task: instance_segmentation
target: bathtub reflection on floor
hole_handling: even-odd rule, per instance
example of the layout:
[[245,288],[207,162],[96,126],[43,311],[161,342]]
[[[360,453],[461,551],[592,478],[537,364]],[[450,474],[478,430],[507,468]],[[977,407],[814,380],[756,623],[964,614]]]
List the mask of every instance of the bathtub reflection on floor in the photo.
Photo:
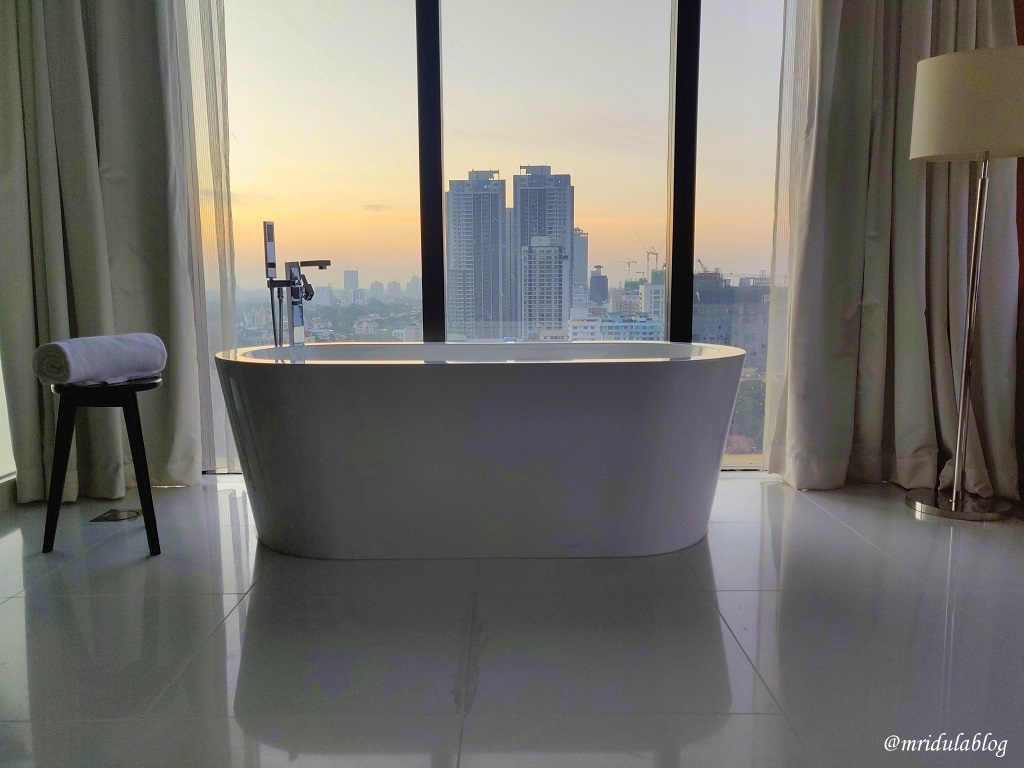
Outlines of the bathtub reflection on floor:
[[[775,711],[770,697],[679,553],[626,560],[484,562],[468,561],[320,561],[291,558],[260,547],[256,559],[256,585],[247,600],[232,712],[246,735],[290,754],[430,754],[428,765],[455,765],[455,753],[446,751],[444,736],[463,718],[475,752],[616,755],[644,753],[656,756],[657,765],[673,765],[687,742],[707,740],[730,720],[730,712]],[[316,583],[333,594],[311,594],[305,590]]]

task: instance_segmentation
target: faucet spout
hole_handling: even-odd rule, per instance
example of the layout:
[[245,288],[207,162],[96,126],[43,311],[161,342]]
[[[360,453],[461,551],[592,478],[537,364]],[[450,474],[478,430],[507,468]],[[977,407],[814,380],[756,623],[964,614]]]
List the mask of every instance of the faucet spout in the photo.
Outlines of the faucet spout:
[[314,261],[286,262],[286,283],[290,289],[291,305],[291,334],[290,345],[303,345],[305,341],[304,318],[304,311],[303,302],[311,300],[314,296],[314,290],[302,272],[302,267],[316,267],[322,270],[326,269],[332,263],[328,260],[312,260]]

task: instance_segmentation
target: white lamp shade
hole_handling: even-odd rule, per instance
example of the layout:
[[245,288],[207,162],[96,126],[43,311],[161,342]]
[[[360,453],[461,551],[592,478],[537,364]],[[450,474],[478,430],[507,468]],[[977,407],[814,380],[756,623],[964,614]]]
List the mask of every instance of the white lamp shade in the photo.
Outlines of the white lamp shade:
[[958,52],[926,59],[918,62],[910,152],[910,159],[938,161],[1007,157],[1024,156],[1024,45]]

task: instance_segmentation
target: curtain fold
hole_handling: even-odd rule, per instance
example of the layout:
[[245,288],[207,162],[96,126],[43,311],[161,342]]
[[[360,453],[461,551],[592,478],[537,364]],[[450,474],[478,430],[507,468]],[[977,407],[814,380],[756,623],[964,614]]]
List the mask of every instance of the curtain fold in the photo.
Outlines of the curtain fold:
[[[788,0],[784,44],[766,427],[767,467],[797,487],[834,488],[850,480],[893,481],[909,488],[951,484],[965,304],[974,170],[966,163],[911,163],[908,154],[917,61],[951,51],[1016,44],[1012,0],[928,0],[894,4],[881,0]],[[1018,470],[1014,447],[1017,290],[1016,163],[992,161],[984,255],[965,488],[973,493],[1017,498]]]
[[229,160],[230,142],[224,0],[184,0],[184,13],[178,14],[178,22],[185,24],[177,38],[188,43],[181,57],[189,62],[189,83],[183,78],[183,87],[189,94],[183,101],[189,109],[196,161],[193,178],[196,194],[196,235],[193,288],[198,307],[197,322],[201,328],[200,365],[200,391],[202,407],[204,469],[238,472],[240,467],[213,358],[215,353],[236,348],[235,260],[232,223]]
[[[56,398],[32,376],[31,353],[40,343],[68,337],[142,331],[157,333],[169,350],[163,387],[139,399],[152,480],[157,484],[197,483],[201,468],[197,343],[191,272],[190,191],[179,170],[194,165],[176,110],[179,98],[174,89],[176,30],[168,21],[172,0],[150,3],[101,3],[72,0],[17,0],[0,4],[0,203],[5,278],[0,284],[0,329],[17,472],[18,501],[44,499],[52,451]],[[64,496],[120,497],[135,480],[125,447],[120,413],[113,409],[84,409],[80,415]]]

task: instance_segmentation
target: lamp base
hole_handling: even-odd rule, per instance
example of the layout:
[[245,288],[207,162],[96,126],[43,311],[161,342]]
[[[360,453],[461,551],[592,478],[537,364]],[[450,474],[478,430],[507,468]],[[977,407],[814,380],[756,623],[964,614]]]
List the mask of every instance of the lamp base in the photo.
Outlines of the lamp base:
[[975,522],[988,522],[1001,520],[1010,516],[1013,510],[1013,502],[999,498],[985,498],[965,493],[958,509],[954,509],[950,492],[943,490],[938,491],[931,489],[916,489],[909,492],[906,498],[906,505],[915,511],[917,516],[928,515],[955,520]]

